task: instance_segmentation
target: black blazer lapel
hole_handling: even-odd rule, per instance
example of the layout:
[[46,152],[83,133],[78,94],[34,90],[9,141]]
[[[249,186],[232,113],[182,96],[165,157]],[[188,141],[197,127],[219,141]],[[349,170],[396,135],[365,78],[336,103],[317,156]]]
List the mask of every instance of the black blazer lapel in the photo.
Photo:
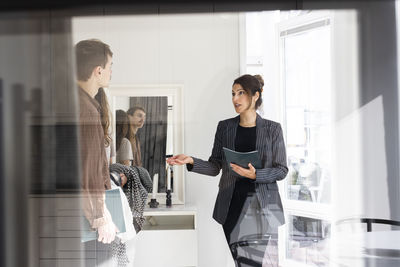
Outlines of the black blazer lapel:
[[259,114],[257,114],[256,123],[256,150],[258,150],[261,158],[261,162],[262,166],[264,165],[264,161],[263,157],[266,143],[266,131],[265,126],[266,128],[265,122]]
[[227,137],[226,135],[227,141],[227,148],[232,149],[230,150],[235,150],[235,141],[237,129],[240,120],[240,116],[238,116],[228,121],[227,130]]

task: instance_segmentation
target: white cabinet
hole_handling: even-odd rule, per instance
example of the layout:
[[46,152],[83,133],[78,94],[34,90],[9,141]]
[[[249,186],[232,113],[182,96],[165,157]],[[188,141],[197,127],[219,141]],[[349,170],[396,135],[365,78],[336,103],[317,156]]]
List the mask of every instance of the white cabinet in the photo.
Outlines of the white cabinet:
[[154,209],[147,208],[145,212],[146,221],[142,231],[138,234],[136,242],[134,266],[157,267],[197,266],[197,238],[196,215],[196,211],[194,207],[185,205],[176,205],[170,208],[164,206]]
[[[99,267],[95,248],[87,248],[85,253],[85,245],[80,242],[81,221],[80,196],[75,194],[55,194],[53,195],[31,195],[29,205],[30,216],[29,221],[29,267],[47,267],[51,266],[66,267],[72,266]],[[165,205],[155,209],[146,209],[144,214],[146,219],[143,229],[136,237],[134,241],[129,241],[127,245],[128,258],[132,261],[130,266],[145,267],[197,266],[197,240],[196,211],[193,207],[182,205],[176,205],[171,208],[166,208]],[[101,266],[110,266],[103,262]]]
[[31,195],[29,201],[29,267],[40,267],[57,266],[61,267],[74,266],[83,266],[87,267],[92,266],[96,266],[94,253],[84,255],[83,250],[83,245],[80,241],[81,218],[80,203],[81,199],[79,195],[75,194],[51,194],[47,195]]

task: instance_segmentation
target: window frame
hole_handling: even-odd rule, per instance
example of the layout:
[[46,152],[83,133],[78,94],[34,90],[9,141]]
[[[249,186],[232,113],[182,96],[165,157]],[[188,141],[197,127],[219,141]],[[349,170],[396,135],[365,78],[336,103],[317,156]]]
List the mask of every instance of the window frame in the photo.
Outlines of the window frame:
[[[279,113],[282,124],[285,140],[287,140],[286,101],[285,75],[284,72],[284,53],[283,49],[284,42],[284,38],[292,35],[302,33],[326,26],[330,27],[331,44],[333,36],[333,12],[329,11],[318,11],[290,18],[277,24],[276,28],[278,53],[279,79],[280,113]],[[332,198],[329,204],[304,201],[300,200],[292,200],[287,197],[288,188],[287,179],[281,181],[279,189],[284,208],[286,222],[288,223],[279,229],[279,257],[280,263],[284,266],[309,266],[308,264],[296,261],[287,257],[287,253],[289,236],[289,216],[298,216],[327,221],[332,223],[333,219],[333,209]],[[330,55],[331,59],[331,73],[333,70],[333,47],[331,47]],[[331,197],[333,194],[332,179],[331,175]],[[333,97],[331,92],[331,102],[332,104]],[[334,87],[330,86],[332,91]],[[333,82],[333,75],[331,75],[332,79]],[[331,156],[334,151],[331,151]]]

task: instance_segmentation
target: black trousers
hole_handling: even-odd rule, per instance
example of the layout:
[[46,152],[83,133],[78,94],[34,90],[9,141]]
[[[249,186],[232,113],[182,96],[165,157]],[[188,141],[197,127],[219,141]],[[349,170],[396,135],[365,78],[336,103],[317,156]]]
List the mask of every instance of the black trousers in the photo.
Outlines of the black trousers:
[[271,236],[278,231],[275,229],[271,229],[268,223],[267,217],[263,212],[261,208],[254,189],[254,182],[248,179],[239,179],[236,183],[226,221],[223,225],[223,230],[233,258],[237,267],[257,266],[261,267],[267,250],[267,245],[271,245]]

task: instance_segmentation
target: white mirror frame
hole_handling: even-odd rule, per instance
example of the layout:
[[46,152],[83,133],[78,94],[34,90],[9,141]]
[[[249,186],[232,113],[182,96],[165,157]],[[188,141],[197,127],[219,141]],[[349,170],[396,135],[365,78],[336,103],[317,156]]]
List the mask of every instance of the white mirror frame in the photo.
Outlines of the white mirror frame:
[[[183,111],[183,85],[175,84],[143,84],[121,85],[114,84],[109,86],[108,90],[110,99],[110,107],[112,114],[112,130],[113,140],[115,140],[115,98],[116,96],[137,97],[165,96],[172,97],[174,109],[173,110],[173,147],[174,155],[184,153],[184,129],[183,124],[184,120]],[[174,178],[172,198],[172,204],[184,204],[185,200],[185,177],[184,166],[174,166]],[[166,193],[157,193],[156,198],[160,205],[165,205],[166,201]],[[149,193],[148,202],[151,200],[151,193]]]

